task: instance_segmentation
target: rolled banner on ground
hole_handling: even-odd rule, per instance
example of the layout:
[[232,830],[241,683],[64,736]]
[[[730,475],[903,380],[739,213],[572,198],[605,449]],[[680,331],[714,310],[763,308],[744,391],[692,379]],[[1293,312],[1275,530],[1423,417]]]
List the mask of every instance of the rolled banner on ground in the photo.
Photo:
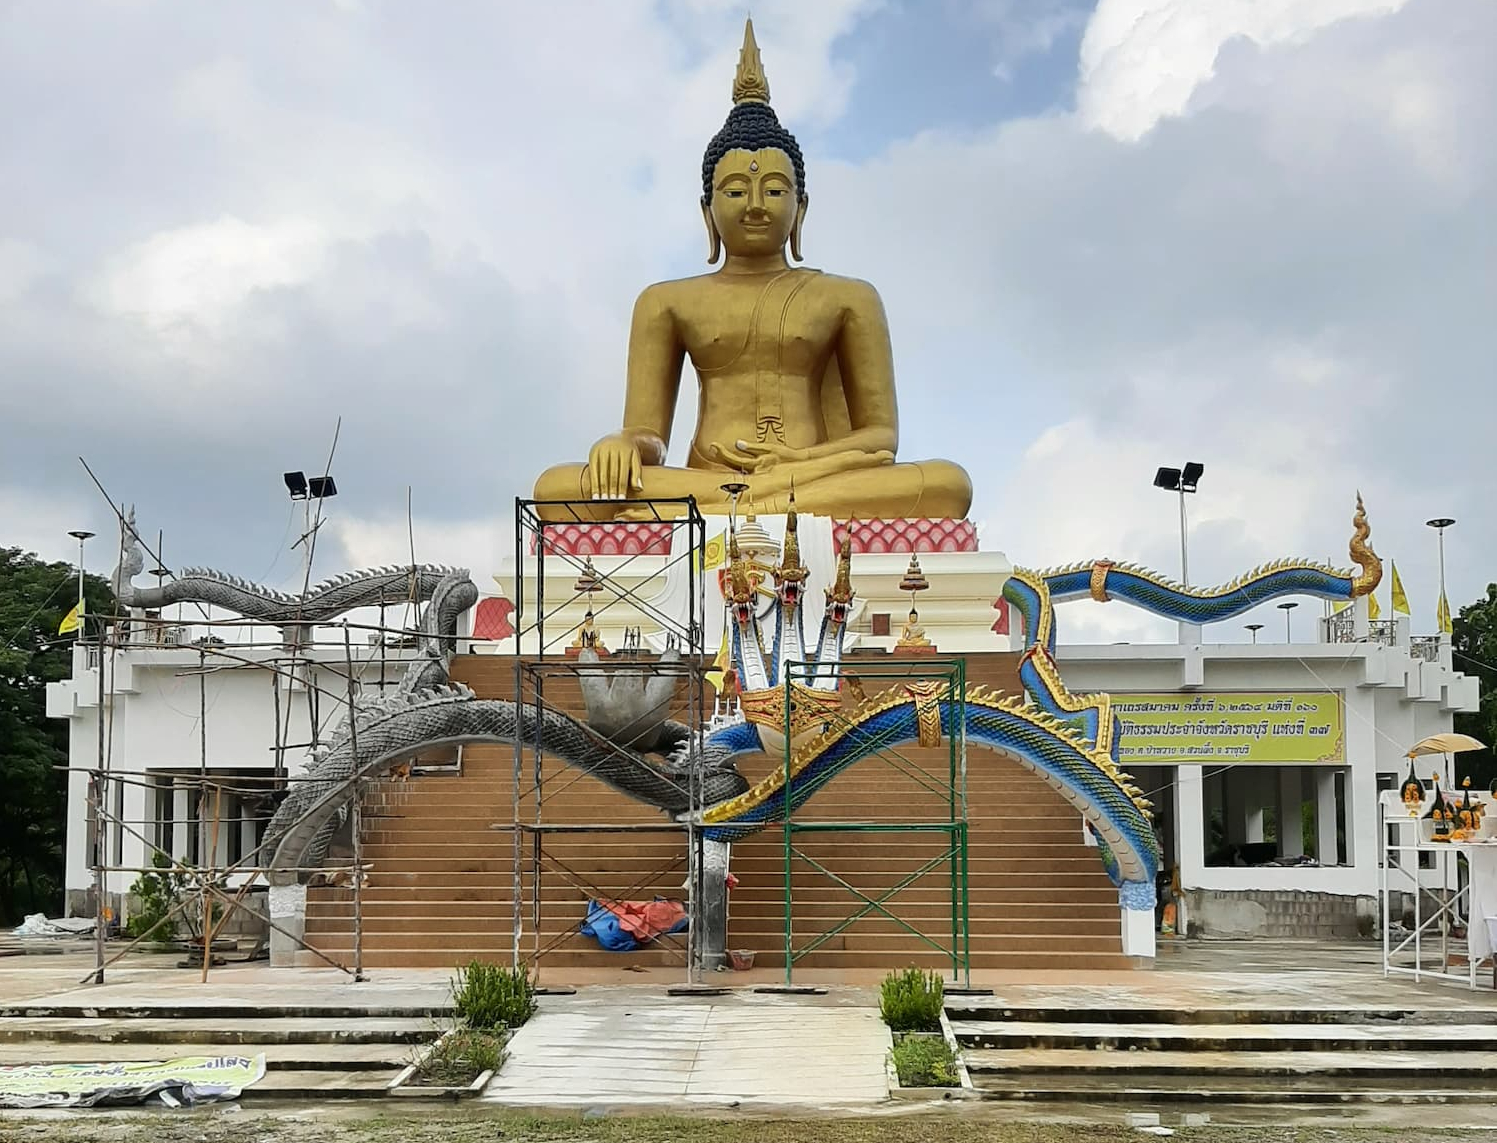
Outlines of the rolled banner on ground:
[[201,1103],[238,1098],[242,1090],[262,1080],[267,1066],[264,1054],[253,1057],[189,1057],[166,1061],[54,1064],[0,1067],[0,1108],[76,1108],[141,1103],[155,1096],[172,1105]]

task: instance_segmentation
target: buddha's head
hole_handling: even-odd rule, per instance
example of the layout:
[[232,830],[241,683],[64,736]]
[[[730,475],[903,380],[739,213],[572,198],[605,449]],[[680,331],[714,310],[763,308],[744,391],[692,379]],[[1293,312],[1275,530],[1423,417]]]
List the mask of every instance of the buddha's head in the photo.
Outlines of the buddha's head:
[[702,208],[709,239],[709,263],[716,263],[725,247],[730,255],[752,256],[776,253],[789,243],[793,257],[800,261],[801,228],[807,207],[803,159],[795,138],[783,128],[769,103],[769,91],[750,21],[746,25],[744,42],[733,87],[734,106],[721,130],[711,140],[704,155]]

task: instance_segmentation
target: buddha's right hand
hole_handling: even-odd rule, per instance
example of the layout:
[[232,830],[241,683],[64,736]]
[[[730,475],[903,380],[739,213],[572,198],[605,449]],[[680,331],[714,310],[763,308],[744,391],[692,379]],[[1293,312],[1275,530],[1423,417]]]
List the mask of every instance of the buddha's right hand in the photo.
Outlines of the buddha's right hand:
[[593,499],[628,499],[643,489],[641,451],[632,436],[620,433],[608,436],[598,441],[591,449],[587,468]]

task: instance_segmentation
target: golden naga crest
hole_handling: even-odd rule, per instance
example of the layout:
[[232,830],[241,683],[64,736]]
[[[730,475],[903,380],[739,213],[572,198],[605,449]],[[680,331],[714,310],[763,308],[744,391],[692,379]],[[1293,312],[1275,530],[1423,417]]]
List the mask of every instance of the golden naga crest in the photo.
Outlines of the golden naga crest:
[[1361,494],[1357,492],[1356,509],[1353,520],[1354,531],[1349,546],[1349,556],[1361,571],[1353,580],[1353,596],[1370,595],[1381,582],[1383,570],[1381,561],[1368,543],[1371,532]]
[[933,747],[941,745],[943,734],[941,702],[950,698],[951,692],[949,684],[944,679],[906,683],[904,689],[914,701],[916,717],[918,746]]
[[[840,708],[840,694],[836,691],[819,690],[792,683],[789,687],[789,741],[792,749],[822,731]],[[742,712],[746,720],[760,729],[767,751],[783,748],[787,719],[785,686],[742,693],[739,697]]]

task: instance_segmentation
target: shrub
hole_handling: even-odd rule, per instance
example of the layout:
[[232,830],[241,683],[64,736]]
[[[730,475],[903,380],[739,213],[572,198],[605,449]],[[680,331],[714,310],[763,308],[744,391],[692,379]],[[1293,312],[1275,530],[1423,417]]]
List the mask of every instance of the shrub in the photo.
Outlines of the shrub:
[[512,969],[476,960],[460,970],[452,985],[452,993],[456,1017],[473,1029],[490,1030],[501,1028],[519,1028],[536,1012],[535,987],[526,964]]
[[494,1033],[459,1027],[439,1041],[420,1065],[420,1079],[425,1084],[436,1086],[458,1086],[468,1084],[484,1071],[497,1070],[504,1059],[503,1037]]
[[907,1037],[893,1047],[891,1055],[899,1078],[902,1087],[954,1087],[960,1085],[955,1056],[945,1038],[929,1037]]
[[944,1001],[943,983],[938,973],[922,971],[912,967],[901,972],[891,973],[882,980],[880,1011],[883,1019],[893,1032],[918,1031],[940,1031],[940,1018]]
[[167,918],[179,897],[178,875],[171,873],[171,861],[159,850],[153,852],[152,865],[162,873],[143,873],[131,884],[130,893],[139,901],[139,909],[128,918],[124,932],[127,937],[133,939],[150,935],[163,942],[175,939],[179,924],[178,917]]

